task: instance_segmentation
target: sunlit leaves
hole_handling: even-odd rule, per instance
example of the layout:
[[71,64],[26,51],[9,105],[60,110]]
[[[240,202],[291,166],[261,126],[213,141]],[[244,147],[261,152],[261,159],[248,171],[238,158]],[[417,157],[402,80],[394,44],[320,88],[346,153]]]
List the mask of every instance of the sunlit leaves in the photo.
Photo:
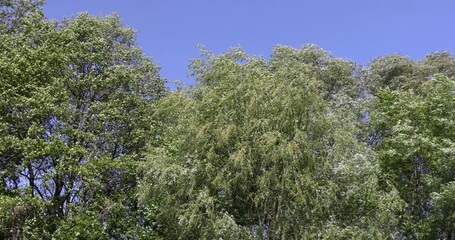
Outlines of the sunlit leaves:
[[[340,114],[344,108],[333,109],[334,95],[355,96],[350,93],[357,88],[352,83],[352,66],[347,62],[332,58],[324,51],[314,46],[295,49],[280,46],[274,50],[271,60],[248,56],[240,49],[234,49],[222,55],[205,54],[206,59],[196,60],[193,65],[193,72],[199,81],[193,90],[174,92],[160,102],[157,115],[166,127],[162,135],[163,145],[151,149],[145,167],[148,171],[142,183],[140,195],[142,201],[150,210],[150,218],[156,221],[156,228],[165,238],[215,238],[246,234],[243,238],[293,238],[308,238],[330,234],[336,237],[344,231],[354,235],[366,236],[370,234],[385,236],[393,231],[394,225],[388,224],[401,204],[395,193],[383,192],[378,188],[377,181],[378,167],[373,156],[355,138],[355,114],[344,114],[343,125]],[[229,228],[221,236],[217,225],[228,220]],[[332,83],[338,78],[349,78],[348,82],[339,81],[341,88],[333,88]]]
[[[46,206],[35,213],[48,216],[46,221],[32,227],[38,232],[45,233],[61,238],[91,237],[98,239],[104,236],[119,238],[131,237],[138,224],[140,211],[137,211],[137,202],[134,196],[137,173],[137,162],[141,161],[146,146],[155,144],[157,140],[149,137],[157,134],[158,126],[152,118],[154,102],[166,94],[163,80],[158,74],[158,68],[135,46],[135,31],[125,27],[117,16],[95,17],[85,14],[56,23],[45,18],[37,1],[9,1],[1,4],[1,9],[0,78],[0,122],[1,130],[0,166],[1,194],[21,197],[40,198]],[[99,216],[106,201],[114,202],[119,210],[114,213],[103,213],[106,217]],[[25,222],[16,224],[13,228],[26,230],[32,226]],[[125,224],[114,225],[114,219],[123,219]],[[77,225],[72,233],[64,227]],[[58,221],[63,225],[58,228]]]
[[[447,217],[446,221],[449,225],[453,223],[449,215],[445,214],[447,206],[437,205],[438,199],[434,196],[440,196],[441,188],[446,188],[446,184],[450,184],[454,179],[453,171],[455,167],[454,157],[455,97],[454,93],[455,87],[454,80],[437,74],[434,79],[423,84],[418,94],[412,91],[383,91],[378,93],[378,102],[373,119],[376,129],[380,130],[383,138],[378,150],[382,168],[386,177],[393,181],[401,196],[407,203],[408,214],[412,217],[410,221],[414,225],[409,229],[404,229],[404,233],[416,236],[431,236],[431,238],[444,238],[453,234],[453,229],[441,227],[429,224],[434,221],[435,216],[439,219]],[[449,194],[449,190],[443,194]],[[430,215],[439,212],[434,216]]]

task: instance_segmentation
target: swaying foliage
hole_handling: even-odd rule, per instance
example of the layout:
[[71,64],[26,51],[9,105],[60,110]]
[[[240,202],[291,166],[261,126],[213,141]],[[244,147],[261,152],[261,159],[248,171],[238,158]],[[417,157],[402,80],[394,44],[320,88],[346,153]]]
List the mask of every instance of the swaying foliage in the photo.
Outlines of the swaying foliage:
[[455,81],[444,76],[438,74],[436,77],[423,84],[420,90],[421,94],[417,94],[411,91],[383,91],[379,93],[377,107],[373,119],[377,129],[381,132],[383,138],[378,150],[384,175],[393,182],[400,193],[401,198],[406,201],[406,210],[403,215],[410,218],[403,221],[403,234],[420,239],[452,239],[455,235],[455,224],[453,216],[453,207],[455,203],[453,192],[455,161]]
[[431,79],[437,74],[442,74],[450,78],[455,76],[455,60],[452,55],[446,52],[436,52],[428,54],[422,61],[414,61],[404,56],[394,54],[376,58],[371,63],[368,68],[368,72],[365,80],[367,84],[366,90],[375,95],[381,90],[385,89],[394,90],[411,90],[415,92],[419,92],[422,84]]
[[[118,238],[132,238],[136,233],[130,229],[140,225],[140,214],[134,194],[137,174],[136,163],[141,160],[146,146],[154,141],[148,137],[154,134],[156,125],[151,118],[155,100],[165,95],[164,81],[158,76],[158,69],[135,45],[135,34],[133,30],[124,27],[117,16],[101,17],[92,17],[87,14],[81,14],[74,19],[68,19],[58,24],[46,19],[37,4],[32,8],[23,1],[2,3],[2,13],[6,13],[1,25],[0,46],[2,54],[0,58],[0,181],[0,206],[3,216],[0,238],[21,236],[31,238],[51,238],[70,239],[85,231],[84,239]],[[18,219],[17,207],[24,208]],[[120,218],[124,224],[117,224]],[[20,28],[13,27],[19,22]]]
[[[276,47],[270,61],[248,56],[239,49],[234,49],[225,54],[214,56],[207,52],[205,60],[196,60],[193,64],[193,71],[198,80],[198,85],[193,89],[176,91],[160,103],[158,114],[167,129],[158,136],[163,142],[162,146],[151,149],[146,166],[147,171],[140,193],[141,201],[148,207],[150,221],[155,222],[155,231],[166,239],[266,239],[365,238],[373,236],[380,238],[392,237],[396,230],[395,214],[401,207],[395,191],[380,189],[378,182],[379,169],[373,154],[354,137],[355,115],[343,113],[344,119],[340,119],[340,109],[331,108],[326,89],[333,89],[330,82],[326,82],[311,62],[306,61],[305,56],[315,56],[326,53],[310,45],[300,49]],[[327,69],[351,65],[338,59],[327,59]],[[340,89],[349,87],[340,82]]]
[[250,56],[238,47],[218,56],[202,48],[202,57],[193,61],[190,68],[197,82],[191,86],[181,86],[174,92],[168,93],[158,67],[136,46],[134,30],[124,26],[118,16],[95,17],[83,12],[74,18],[57,21],[48,20],[42,10],[43,0],[3,0],[0,6],[0,239],[455,239],[455,58],[448,52],[433,52],[418,61],[396,54],[376,58],[366,67],[358,68],[354,62],[334,57],[314,44],[298,48],[275,46],[269,59]]

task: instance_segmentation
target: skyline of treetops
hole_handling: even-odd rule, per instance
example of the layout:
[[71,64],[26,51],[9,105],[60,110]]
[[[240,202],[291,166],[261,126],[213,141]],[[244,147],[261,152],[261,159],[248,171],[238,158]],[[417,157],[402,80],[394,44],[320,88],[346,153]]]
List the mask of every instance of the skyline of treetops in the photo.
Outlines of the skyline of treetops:
[[314,44],[307,44],[299,48],[282,45],[273,46],[269,57],[251,55],[238,46],[218,55],[201,47],[200,57],[191,61],[189,69],[196,82],[169,89],[159,67],[138,45],[135,30],[125,26],[118,15],[95,16],[85,13],[59,21],[49,19],[42,11],[43,1],[9,0],[0,2],[0,158],[0,239],[338,239],[455,239],[455,59],[450,52],[432,52],[419,61],[396,54],[375,57],[366,67],[338,57]]

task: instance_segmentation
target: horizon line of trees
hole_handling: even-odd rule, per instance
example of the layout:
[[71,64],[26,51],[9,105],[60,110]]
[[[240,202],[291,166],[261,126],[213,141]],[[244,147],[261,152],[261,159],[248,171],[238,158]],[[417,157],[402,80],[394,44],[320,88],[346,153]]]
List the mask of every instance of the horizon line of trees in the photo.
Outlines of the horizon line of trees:
[[50,20],[42,12],[42,0],[4,0],[0,5],[0,239],[334,239],[455,239],[455,58],[449,52],[433,52],[418,61],[396,54],[375,58],[365,67],[335,56],[311,43],[298,49],[280,45],[274,47],[269,59],[249,55],[240,48],[233,48],[217,56],[206,49],[201,49],[201,57],[191,62],[190,69],[197,83],[191,85],[182,85],[172,92],[168,89],[158,67],[136,44],[136,31],[123,25],[118,15],[95,17],[85,13],[60,21]]

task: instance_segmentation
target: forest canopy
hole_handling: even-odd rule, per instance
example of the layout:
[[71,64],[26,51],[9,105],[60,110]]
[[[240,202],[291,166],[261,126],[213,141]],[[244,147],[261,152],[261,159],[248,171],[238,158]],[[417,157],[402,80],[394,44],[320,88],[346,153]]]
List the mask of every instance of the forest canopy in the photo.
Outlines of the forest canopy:
[[73,18],[58,21],[47,18],[42,10],[43,1],[9,0],[0,2],[0,164],[0,239],[455,239],[455,59],[449,52],[432,52],[419,61],[397,54],[376,57],[366,67],[335,56],[311,43],[298,48],[276,45],[268,58],[250,55],[238,47],[218,55],[202,48],[200,57],[191,62],[190,69],[196,83],[170,90],[156,63],[137,46],[135,30],[125,26],[117,15],[97,16],[82,13]]

